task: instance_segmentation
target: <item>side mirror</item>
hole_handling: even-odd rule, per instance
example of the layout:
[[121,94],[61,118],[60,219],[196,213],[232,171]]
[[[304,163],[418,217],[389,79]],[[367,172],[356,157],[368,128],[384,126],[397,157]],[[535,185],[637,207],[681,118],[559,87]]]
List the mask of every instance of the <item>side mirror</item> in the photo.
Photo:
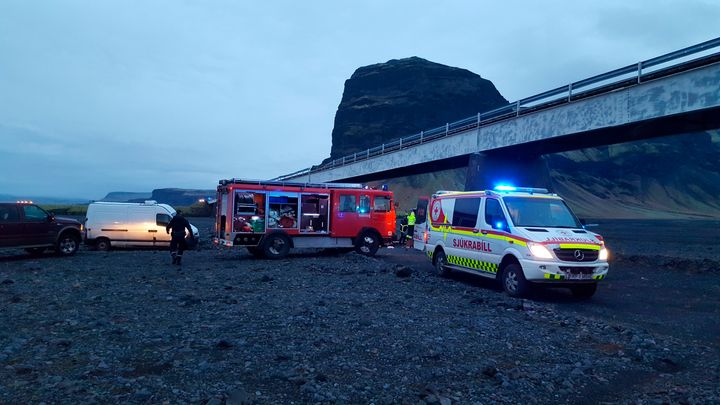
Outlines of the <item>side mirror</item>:
[[48,222],[54,222],[55,220],[55,214],[51,212],[47,214],[49,215],[48,216],[47,218]]

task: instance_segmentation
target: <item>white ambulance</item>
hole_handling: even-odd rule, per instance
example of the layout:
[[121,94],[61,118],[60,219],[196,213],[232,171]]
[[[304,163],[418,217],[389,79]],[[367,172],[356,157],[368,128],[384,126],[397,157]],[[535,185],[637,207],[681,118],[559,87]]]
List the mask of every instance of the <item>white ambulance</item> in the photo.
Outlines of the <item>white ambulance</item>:
[[601,236],[587,230],[560,197],[544,189],[498,186],[493,190],[465,192],[438,191],[430,200],[425,224],[416,224],[415,247],[425,251],[441,276],[455,269],[499,280],[507,293],[512,296],[526,296],[534,283],[569,288],[576,297],[589,298],[595,293],[598,282],[606,277],[608,270],[608,251]]

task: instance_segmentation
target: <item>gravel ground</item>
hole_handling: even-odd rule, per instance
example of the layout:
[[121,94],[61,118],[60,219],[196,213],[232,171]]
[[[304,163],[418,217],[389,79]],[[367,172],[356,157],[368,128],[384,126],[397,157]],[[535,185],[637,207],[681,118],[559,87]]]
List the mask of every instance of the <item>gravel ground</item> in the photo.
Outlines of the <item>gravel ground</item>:
[[0,263],[0,403],[180,403],[213,404],[268,403],[483,404],[508,403],[720,403],[720,350],[715,346],[648,331],[644,328],[571,311],[549,300],[513,300],[497,290],[439,277],[431,271],[389,262],[386,249],[375,259],[352,254],[301,253],[280,261],[258,260],[238,251],[207,249],[188,253],[181,269],[171,265],[166,251],[82,251],[72,258],[31,258],[12,251],[1,252]]

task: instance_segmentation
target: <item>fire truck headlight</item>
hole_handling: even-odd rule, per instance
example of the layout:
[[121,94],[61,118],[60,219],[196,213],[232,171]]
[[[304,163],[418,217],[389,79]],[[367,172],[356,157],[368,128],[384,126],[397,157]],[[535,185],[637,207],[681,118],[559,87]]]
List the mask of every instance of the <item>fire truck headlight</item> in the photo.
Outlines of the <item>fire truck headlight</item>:
[[528,247],[533,256],[537,258],[546,259],[552,259],[553,257],[550,251],[543,245],[535,243],[528,243]]
[[605,248],[601,248],[600,252],[599,253],[598,260],[604,261],[608,260],[608,250]]

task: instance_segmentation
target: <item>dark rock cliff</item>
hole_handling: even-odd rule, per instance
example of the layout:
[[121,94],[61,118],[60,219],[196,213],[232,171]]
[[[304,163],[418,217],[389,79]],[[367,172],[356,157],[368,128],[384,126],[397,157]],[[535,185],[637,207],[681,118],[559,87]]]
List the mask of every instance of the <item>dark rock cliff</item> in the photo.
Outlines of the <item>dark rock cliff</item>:
[[[720,132],[708,131],[546,155],[554,190],[564,197],[580,216],[599,218],[720,218]],[[345,84],[344,94],[336,115],[332,139],[332,159],[382,144],[402,136],[410,135],[501,106],[507,103],[492,83],[469,71],[438,64],[414,57],[359,68]],[[463,190],[466,169],[451,169],[374,182],[373,186],[385,183],[394,191],[402,212],[414,207],[418,195],[428,195],[439,189]]]
[[413,134],[505,105],[507,101],[497,90],[493,83],[468,70],[447,66],[416,57],[410,57],[359,68],[345,83],[344,93],[336,114],[332,138],[331,160],[376,146],[393,139]]

